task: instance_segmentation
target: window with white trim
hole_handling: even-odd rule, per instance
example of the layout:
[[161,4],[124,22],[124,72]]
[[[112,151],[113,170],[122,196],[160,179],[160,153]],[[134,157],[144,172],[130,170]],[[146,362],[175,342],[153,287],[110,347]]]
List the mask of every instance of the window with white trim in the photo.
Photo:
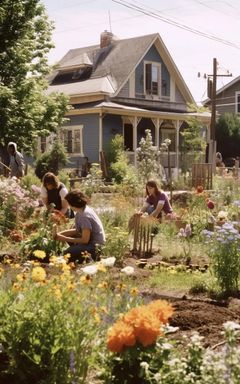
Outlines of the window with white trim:
[[83,156],[83,149],[82,132],[83,126],[79,126],[77,127],[64,127],[62,130],[62,141],[68,153],[71,154],[79,155]]
[[240,113],[240,92],[236,92],[235,95],[235,111],[236,113]]
[[161,94],[161,64],[159,63],[155,63],[145,62],[144,71],[144,80],[145,78],[144,85],[144,93],[148,95],[153,95],[160,96]]

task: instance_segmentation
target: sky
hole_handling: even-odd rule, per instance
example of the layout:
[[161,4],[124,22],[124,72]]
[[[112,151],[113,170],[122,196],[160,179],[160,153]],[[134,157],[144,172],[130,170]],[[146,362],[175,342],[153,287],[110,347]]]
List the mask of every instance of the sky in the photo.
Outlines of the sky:
[[[109,30],[120,39],[128,38],[155,33],[159,33],[195,100],[199,103],[207,98],[207,80],[204,75],[211,75],[213,71],[213,58],[217,58],[218,66],[217,90],[240,75],[240,0],[121,0],[42,0],[49,17],[54,22],[53,41],[56,47],[50,52],[49,63],[54,64],[62,58],[70,49],[99,44],[101,31]],[[222,77],[218,75],[232,74],[232,77]]]

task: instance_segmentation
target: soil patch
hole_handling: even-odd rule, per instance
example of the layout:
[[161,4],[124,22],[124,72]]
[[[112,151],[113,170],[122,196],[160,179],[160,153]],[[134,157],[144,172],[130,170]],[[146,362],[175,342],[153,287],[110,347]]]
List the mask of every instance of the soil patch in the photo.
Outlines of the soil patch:
[[223,324],[227,321],[233,321],[240,322],[240,305],[233,309],[231,305],[226,307],[220,306],[216,304],[205,302],[188,300],[180,300],[173,303],[175,311],[169,324],[175,327],[179,327],[179,331],[175,334],[181,341],[184,336],[189,336],[196,330],[200,335],[204,337],[203,343],[205,347],[216,345],[223,340],[223,335],[220,333],[223,329]]

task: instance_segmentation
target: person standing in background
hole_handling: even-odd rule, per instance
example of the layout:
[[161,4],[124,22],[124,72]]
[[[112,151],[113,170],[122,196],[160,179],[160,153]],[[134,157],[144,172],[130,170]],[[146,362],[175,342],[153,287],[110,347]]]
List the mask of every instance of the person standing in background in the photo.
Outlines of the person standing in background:
[[10,162],[9,166],[11,170],[10,177],[15,177],[20,178],[24,176],[24,165],[25,167],[23,156],[18,150],[17,152],[17,144],[14,142],[9,142],[7,148],[10,158]]

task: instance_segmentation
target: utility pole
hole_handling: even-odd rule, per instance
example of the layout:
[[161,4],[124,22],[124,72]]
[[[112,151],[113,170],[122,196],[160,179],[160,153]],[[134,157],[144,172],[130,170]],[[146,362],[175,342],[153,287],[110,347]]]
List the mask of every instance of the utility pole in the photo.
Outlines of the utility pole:
[[217,67],[218,63],[216,58],[214,58],[213,61],[213,73],[209,75],[204,74],[204,77],[208,79],[208,96],[211,101],[211,112],[210,133],[210,140],[208,150],[208,163],[212,163],[213,171],[215,174],[216,168],[216,105],[217,81],[217,77],[230,77],[233,75],[231,74],[226,74],[218,75],[217,72]]
[[211,140],[215,141],[216,137],[216,95],[217,77],[217,60],[215,57],[213,60],[213,70],[212,83],[211,96],[210,94],[211,100],[211,119],[210,132],[210,136]]

